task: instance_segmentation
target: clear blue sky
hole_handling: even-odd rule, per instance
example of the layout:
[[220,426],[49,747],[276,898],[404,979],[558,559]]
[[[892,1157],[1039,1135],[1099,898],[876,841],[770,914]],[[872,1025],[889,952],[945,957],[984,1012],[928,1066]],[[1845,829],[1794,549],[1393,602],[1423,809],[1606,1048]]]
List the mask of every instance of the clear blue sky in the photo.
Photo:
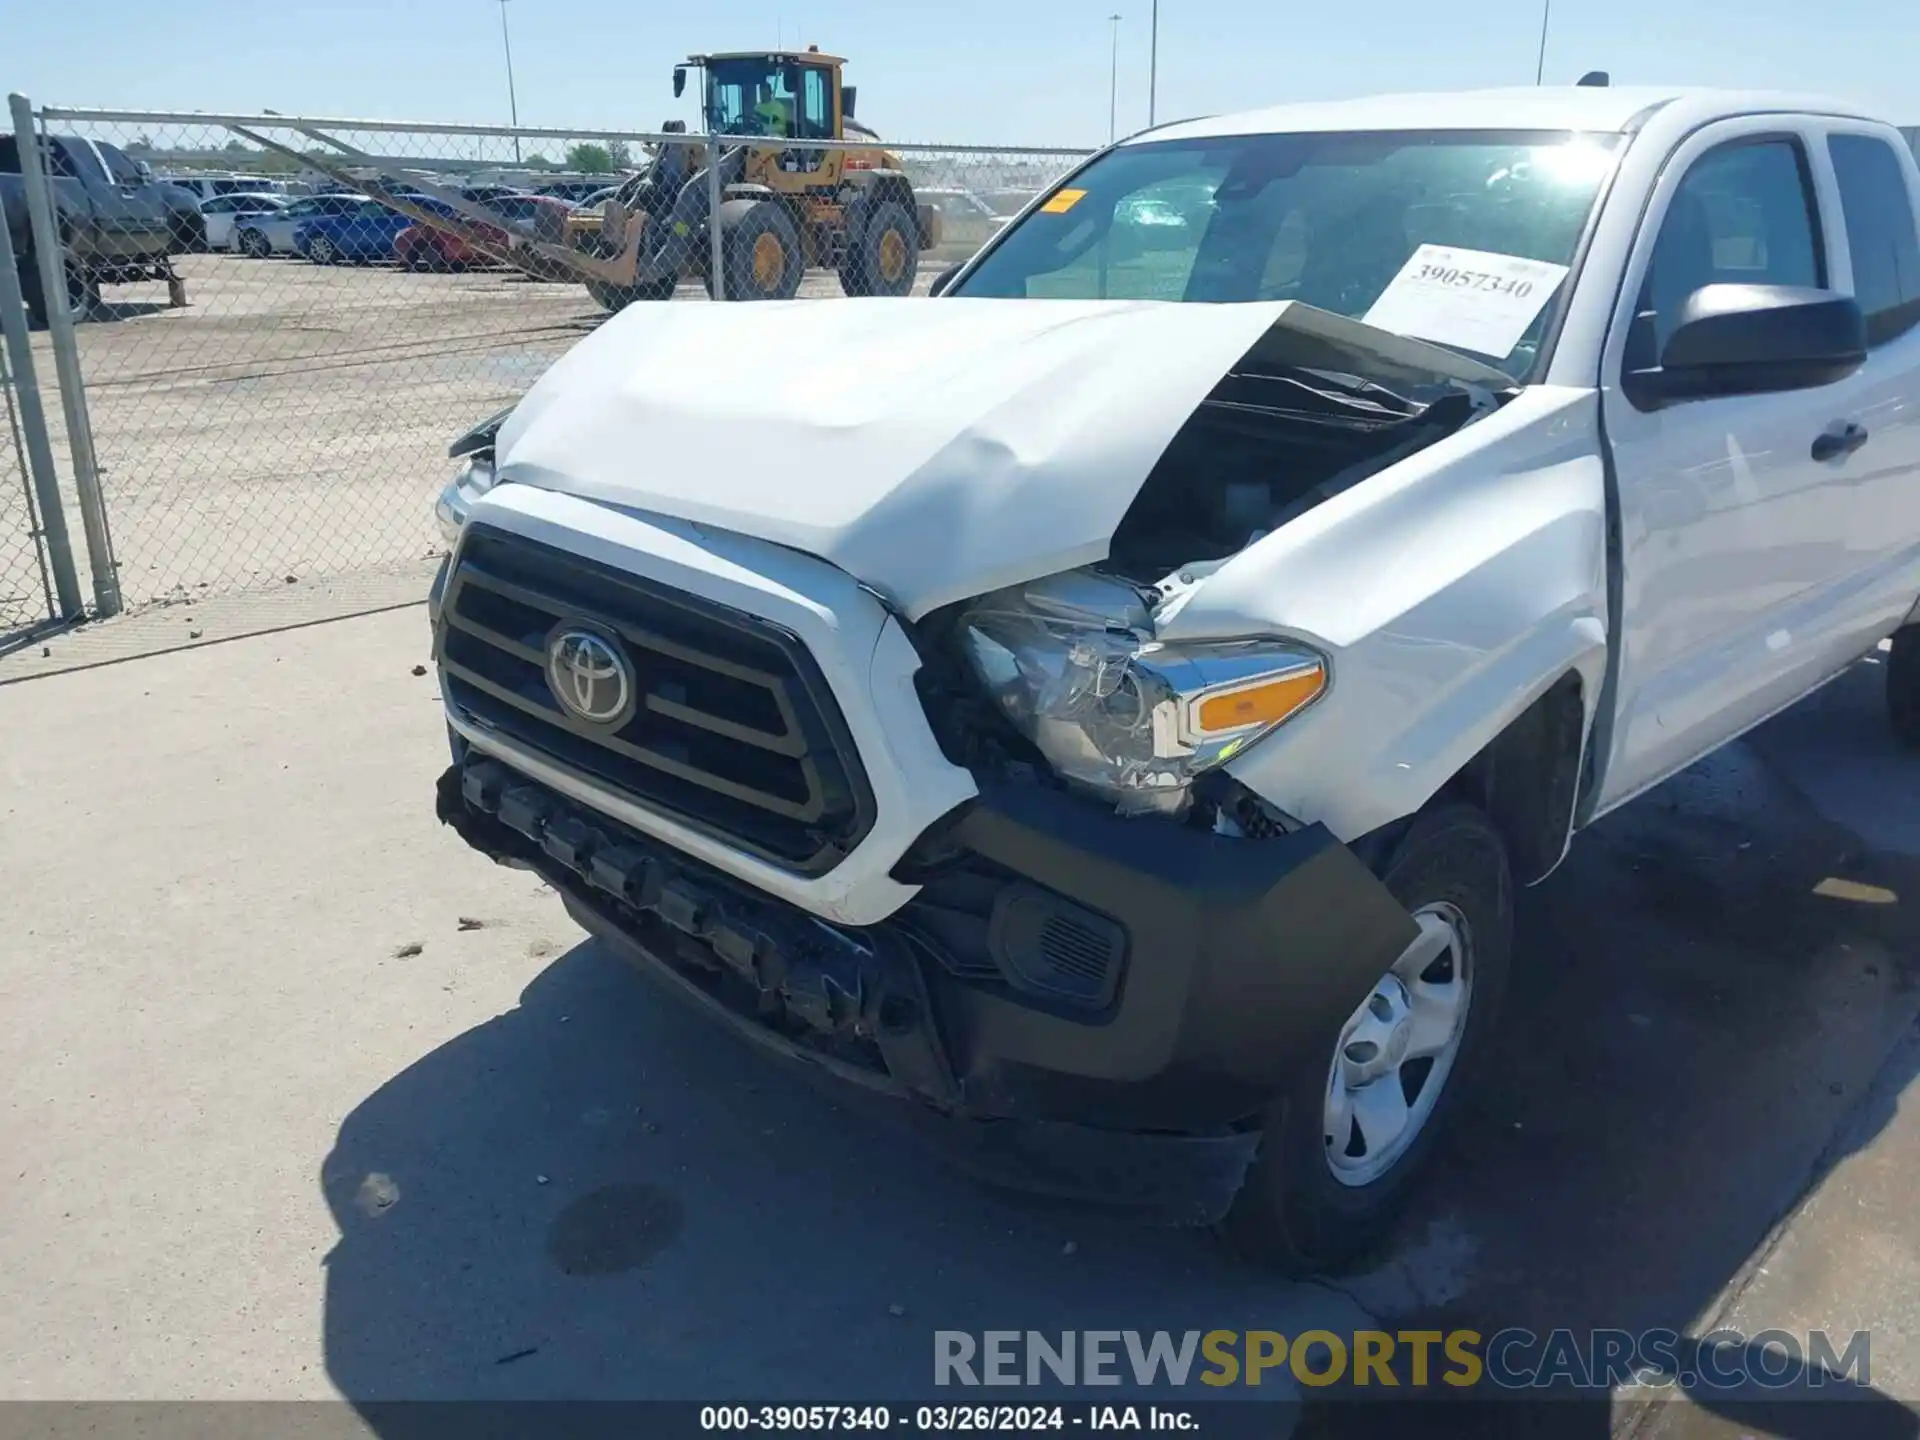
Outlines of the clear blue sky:
[[[1075,144],[1105,141],[1108,115],[1109,14],[1120,9],[1119,115],[1121,133],[1146,123],[1149,0],[968,0],[946,5],[880,0],[509,0],[520,114],[524,123],[648,129],[691,108],[670,98],[669,68],[689,51],[814,42],[848,57],[863,120],[893,140]],[[497,0],[0,0],[0,85],[55,104],[504,122],[507,109]],[[1541,16],[1539,1],[1348,0],[1161,0],[1160,118],[1387,90],[1531,83]],[[1916,60],[1920,7],[1881,0],[1746,0],[1738,6],[1661,0],[1554,0],[1546,77],[1566,83],[1591,67],[1610,70],[1618,82],[1693,83],[1815,89],[1870,102],[1904,125],[1920,123]]]

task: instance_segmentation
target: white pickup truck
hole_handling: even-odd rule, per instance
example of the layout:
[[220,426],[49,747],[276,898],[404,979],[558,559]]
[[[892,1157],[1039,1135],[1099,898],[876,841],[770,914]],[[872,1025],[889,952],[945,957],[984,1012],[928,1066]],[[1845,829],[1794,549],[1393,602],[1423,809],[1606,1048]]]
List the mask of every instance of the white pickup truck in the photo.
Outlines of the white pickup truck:
[[1346,1265],[1382,1236],[1496,1027],[1510,960],[1513,891],[1553,872],[1574,833],[1882,646],[1895,727],[1920,746],[1920,174],[1897,130],[1847,105],[1808,97],[1591,88],[1384,97],[1180,123],[1145,133],[1089,159],[922,300],[631,307],[563,357],[514,408],[453,447],[466,466],[440,502],[453,551],[433,590],[432,621],[455,763],[440,784],[439,813],[477,849],[547,877],[582,924],[724,1024],[880,1097],[990,1178],[1220,1227],[1248,1254],[1299,1271]]

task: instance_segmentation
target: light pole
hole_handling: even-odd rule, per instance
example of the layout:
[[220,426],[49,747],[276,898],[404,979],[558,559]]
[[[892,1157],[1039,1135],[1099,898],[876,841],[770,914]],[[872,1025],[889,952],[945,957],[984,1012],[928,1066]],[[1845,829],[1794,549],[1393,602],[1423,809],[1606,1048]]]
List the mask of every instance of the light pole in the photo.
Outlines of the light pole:
[[1157,45],[1158,23],[1158,0],[1153,0],[1151,11],[1150,34],[1149,118],[1149,129],[1155,124],[1157,108]]
[[1551,0],[1543,0],[1543,12],[1536,68],[1536,86],[1541,85],[1544,71],[1544,57],[1547,41],[1551,4]]
[[516,165],[521,164],[521,141],[517,131],[518,127],[517,104],[514,82],[510,39],[507,16],[507,0],[499,0],[503,43],[509,92],[511,122],[516,131],[514,138]]
[[1118,26],[1123,17],[1117,13],[1109,16],[1112,32],[1110,74],[1110,106],[1109,145],[1113,144],[1117,137],[1117,72]]

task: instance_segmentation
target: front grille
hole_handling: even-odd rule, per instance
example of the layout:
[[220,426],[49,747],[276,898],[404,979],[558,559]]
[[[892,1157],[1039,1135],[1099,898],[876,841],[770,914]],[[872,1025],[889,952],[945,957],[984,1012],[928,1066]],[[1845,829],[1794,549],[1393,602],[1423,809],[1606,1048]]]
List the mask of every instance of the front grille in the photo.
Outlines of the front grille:
[[[874,819],[871,794],[841,714],[815,662],[795,634],[767,621],[490,527],[475,525],[465,535],[446,590],[436,655],[452,702],[468,719],[539,752],[568,769],[782,867],[813,875],[830,869],[864,838]],[[610,728],[579,720],[560,706],[546,682],[546,643],[559,628],[580,623],[616,636],[635,668],[637,697],[630,718]]]

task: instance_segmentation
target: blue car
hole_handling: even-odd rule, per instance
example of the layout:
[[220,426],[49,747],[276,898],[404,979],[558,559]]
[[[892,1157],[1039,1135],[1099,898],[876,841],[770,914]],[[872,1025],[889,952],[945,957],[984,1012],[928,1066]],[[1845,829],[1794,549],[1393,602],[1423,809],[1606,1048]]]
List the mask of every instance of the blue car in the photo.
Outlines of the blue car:
[[395,238],[414,221],[376,201],[367,200],[342,213],[317,215],[299,225],[292,238],[295,251],[317,264],[333,264],[348,261],[385,260],[393,258]]

